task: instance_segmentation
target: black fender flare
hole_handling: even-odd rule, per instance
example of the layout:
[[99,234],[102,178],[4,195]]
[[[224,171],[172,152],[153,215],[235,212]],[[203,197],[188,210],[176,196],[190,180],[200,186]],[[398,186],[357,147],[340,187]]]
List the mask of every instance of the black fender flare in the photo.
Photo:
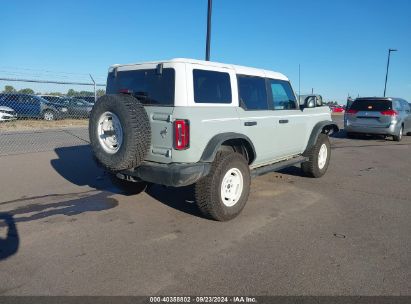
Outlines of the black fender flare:
[[314,146],[318,138],[318,136],[322,133],[326,133],[324,134],[330,135],[339,131],[339,129],[337,125],[331,121],[319,121],[313,128],[308,141],[307,146],[303,154],[304,155]]
[[255,148],[250,138],[243,134],[232,132],[226,132],[228,133],[223,133],[216,135],[210,139],[203,152],[200,161],[205,162],[212,162],[214,159],[217,152],[222,144],[223,143],[228,140],[234,140],[238,139],[243,140],[248,144],[251,151],[253,155],[250,155],[251,163],[256,157],[256,153]]

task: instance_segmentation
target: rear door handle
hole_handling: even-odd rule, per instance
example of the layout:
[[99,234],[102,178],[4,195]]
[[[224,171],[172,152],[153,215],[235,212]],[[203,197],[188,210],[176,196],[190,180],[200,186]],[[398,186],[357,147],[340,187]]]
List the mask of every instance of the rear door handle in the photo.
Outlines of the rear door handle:
[[289,122],[289,120],[285,119],[281,119],[283,120],[279,120],[280,125],[281,124],[284,124]]
[[253,126],[257,125],[257,122],[255,121],[248,121],[243,123],[245,124],[243,125],[248,126]]

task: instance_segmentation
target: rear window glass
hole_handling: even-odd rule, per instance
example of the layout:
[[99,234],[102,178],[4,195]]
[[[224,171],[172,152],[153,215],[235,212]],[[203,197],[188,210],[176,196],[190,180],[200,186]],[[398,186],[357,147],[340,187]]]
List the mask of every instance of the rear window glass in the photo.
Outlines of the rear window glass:
[[223,103],[227,104],[232,102],[231,88],[230,77],[228,73],[193,69],[194,99],[196,103]]
[[391,110],[392,108],[392,102],[388,100],[355,100],[351,106],[350,109],[358,111],[380,111]]
[[174,105],[175,79],[175,71],[171,68],[164,68],[161,75],[156,74],[156,69],[135,70],[129,71],[118,71],[116,78],[113,72],[109,73],[107,83],[107,94],[116,94],[122,92],[128,92],[139,99],[143,104],[150,105],[170,106]]
[[244,76],[238,75],[238,80],[239,94],[241,106],[247,110],[268,110],[267,94],[265,78]]

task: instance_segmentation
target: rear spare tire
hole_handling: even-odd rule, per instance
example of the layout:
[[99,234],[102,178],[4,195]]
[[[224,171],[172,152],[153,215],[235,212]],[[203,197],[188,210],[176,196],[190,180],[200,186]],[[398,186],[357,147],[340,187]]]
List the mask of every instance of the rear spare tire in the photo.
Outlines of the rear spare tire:
[[151,134],[149,118],[143,106],[137,99],[130,95],[122,94],[117,95],[105,95],[100,98],[93,107],[90,115],[89,124],[89,131],[90,143],[95,156],[100,163],[111,171],[119,171],[134,168],[140,165],[146,156],[151,142]]

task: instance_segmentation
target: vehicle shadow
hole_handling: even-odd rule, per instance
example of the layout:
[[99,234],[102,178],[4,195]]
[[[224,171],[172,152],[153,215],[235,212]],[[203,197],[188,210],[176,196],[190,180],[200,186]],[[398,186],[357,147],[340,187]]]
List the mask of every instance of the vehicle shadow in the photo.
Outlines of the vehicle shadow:
[[0,238],[0,260],[5,259],[13,255],[18,251],[20,242],[17,227],[14,220],[13,215],[6,213],[1,212],[0,215],[0,229],[6,227],[7,231],[5,238]]
[[61,147],[54,150],[58,158],[51,160],[50,163],[54,170],[71,183],[80,186],[87,186],[99,190],[106,190],[111,187],[111,185],[105,175],[103,168],[99,167],[93,159],[90,146],[86,145],[80,145],[82,146]]
[[[58,158],[51,161],[52,167],[63,177],[71,183],[80,186],[87,186],[103,192],[99,197],[88,197],[79,201],[81,202],[74,202],[75,206],[68,206],[65,212],[69,214],[74,213],[83,208],[92,208],[87,211],[98,211],[99,206],[95,205],[93,201],[102,199],[107,200],[107,196],[113,194],[130,195],[118,188],[112,184],[109,177],[103,168],[99,167],[93,159],[91,148],[88,146],[75,146],[73,147],[64,147],[55,149]],[[152,185],[145,190],[147,194],[159,202],[182,212],[197,216],[201,215],[195,203],[194,194],[194,190],[192,186],[179,188],[167,187],[159,185]],[[115,207],[112,201],[110,202],[105,202],[106,208],[111,208]],[[82,200],[91,203],[91,207],[81,204]]]
[[199,217],[203,217],[195,202],[194,187],[193,185],[185,187],[173,188],[175,187],[167,187],[159,185],[151,185],[146,191],[147,194],[161,203],[175,209],[185,213]]
[[104,174],[103,170],[97,167],[91,157],[91,152],[89,147],[85,146],[77,146],[54,149],[59,158],[51,160],[52,167],[62,176],[71,183],[81,186],[88,185],[93,188],[102,191],[89,190],[75,193],[49,194],[38,196],[28,197],[24,196],[16,200],[1,202],[0,205],[10,206],[10,209],[5,212],[13,217],[13,223],[27,222],[44,219],[52,216],[59,215],[72,216],[87,212],[97,212],[114,208],[119,205],[116,199],[110,197],[117,189],[111,190],[111,183],[103,178]]
[[330,136],[333,138],[343,139],[362,140],[370,140],[368,139],[374,140],[378,139],[379,141],[383,142],[387,141],[384,135],[370,134],[357,134],[357,135],[353,137],[349,137],[348,138],[347,133],[344,129],[340,129],[339,132],[335,133]]
[[44,219],[53,216],[58,215],[73,216],[87,212],[96,212],[111,209],[118,206],[118,202],[113,198],[108,197],[111,193],[103,192],[98,193],[98,194],[60,202],[46,203],[34,203],[15,208],[6,212],[14,217],[14,223],[27,222]]

